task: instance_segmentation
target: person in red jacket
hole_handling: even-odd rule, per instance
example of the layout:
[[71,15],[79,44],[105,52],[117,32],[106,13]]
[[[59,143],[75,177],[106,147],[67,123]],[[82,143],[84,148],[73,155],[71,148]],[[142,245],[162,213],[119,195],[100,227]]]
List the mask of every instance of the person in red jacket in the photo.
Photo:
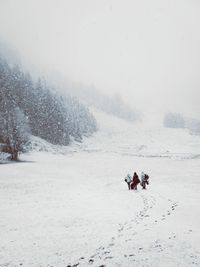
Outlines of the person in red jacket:
[[137,190],[137,186],[140,182],[140,180],[136,172],[134,172],[134,173],[131,185],[131,189]]

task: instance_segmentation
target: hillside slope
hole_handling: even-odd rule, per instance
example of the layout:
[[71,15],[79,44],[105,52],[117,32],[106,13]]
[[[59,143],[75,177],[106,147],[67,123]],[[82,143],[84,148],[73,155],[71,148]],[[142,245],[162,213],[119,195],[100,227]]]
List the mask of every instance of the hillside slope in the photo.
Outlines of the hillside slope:
[[[99,129],[91,138],[85,138],[82,143],[75,143],[66,150],[64,155],[45,153],[32,153],[24,157],[26,162],[18,164],[9,164],[1,166],[0,189],[0,234],[1,238],[0,251],[0,266],[54,266],[58,267],[69,266],[109,266],[128,266],[163,267],[184,266],[200,266],[200,233],[199,226],[200,222],[199,207],[199,183],[200,161],[198,152],[200,143],[198,138],[191,136],[185,131],[157,128],[148,128],[141,124],[133,125],[105,114],[95,112]],[[146,191],[140,188],[136,191],[129,191],[123,177],[129,173],[145,171],[150,175],[150,184]]]

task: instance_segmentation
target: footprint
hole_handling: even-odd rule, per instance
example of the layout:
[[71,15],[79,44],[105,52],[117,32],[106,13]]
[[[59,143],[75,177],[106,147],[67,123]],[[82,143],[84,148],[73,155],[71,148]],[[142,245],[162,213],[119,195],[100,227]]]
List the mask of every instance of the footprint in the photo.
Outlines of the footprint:
[[91,264],[95,261],[92,259],[91,259],[89,260],[89,264]]
[[103,254],[103,255],[108,254],[111,252],[109,251],[105,251]]
[[97,251],[100,250],[104,250],[106,248],[102,246],[100,246],[97,250]]
[[105,256],[105,260],[114,258],[111,256],[107,256],[106,258]]
[[97,256],[99,254],[95,254],[90,257],[93,258]]
[[129,239],[125,240],[125,242],[133,241],[131,240],[133,239]]

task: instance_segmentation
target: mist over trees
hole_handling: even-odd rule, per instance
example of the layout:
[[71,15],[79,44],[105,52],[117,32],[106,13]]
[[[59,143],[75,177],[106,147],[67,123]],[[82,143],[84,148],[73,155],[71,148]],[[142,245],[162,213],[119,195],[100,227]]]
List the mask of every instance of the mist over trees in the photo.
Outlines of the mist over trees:
[[165,115],[164,120],[164,126],[168,128],[183,128],[185,127],[185,123],[184,119],[182,115],[178,113],[169,113]]
[[[120,94],[110,95],[110,96],[103,93],[96,89],[94,85],[88,86],[83,84],[73,83],[70,82],[61,74],[54,71],[51,73],[46,73],[45,76],[48,82],[48,88],[49,84],[60,94],[62,91],[62,95],[66,95],[66,90],[69,95],[76,97],[83,105],[93,107],[109,114],[111,114],[128,121],[133,122],[141,118],[141,114],[135,109],[131,108],[128,104],[124,102]],[[6,55],[6,61],[13,66],[13,62],[16,66],[20,61],[20,57],[18,53],[14,47],[9,43],[0,41],[0,54]],[[25,64],[25,68],[31,72],[31,77],[34,77],[34,79],[40,75],[39,69],[37,69],[37,66],[31,67]]]
[[170,113],[166,114],[163,121],[164,127],[171,128],[185,128],[189,130],[191,134],[200,135],[200,121],[197,120],[192,118],[185,117],[179,113]]
[[83,103],[91,107],[93,107],[104,112],[108,113],[131,122],[133,123],[137,120],[141,118],[141,115],[139,111],[130,107],[127,103],[124,102],[120,94],[108,95],[105,94],[96,89],[94,85],[88,86],[81,84],[75,83],[71,83],[64,78],[61,74],[57,73],[52,73],[48,80],[50,80],[53,85],[53,86],[58,85],[63,92],[69,91],[67,92],[77,97]]
[[0,143],[3,151],[11,154],[11,159],[18,159],[18,152],[23,151],[26,143],[30,138],[31,134],[40,137],[53,144],[68,145],[70,142],[71,137],[80,141],[83,135],[89,135],[95,131],[96,131],[96,123],[95,119],[88,109],[75,98],[69,95],[63,96],[57,93],[53,89],[49,87],[44,79],[40,79],[36,82],[33,82],[30,75],[21,70],[18,65],[12,66],[6,62],[7,61],[0,56]]
[[101,93],[96,90],[90,90],[89,94],[87,95],[87,99],[83,94],[82,97],[83,101],[90,105],[95,107],[109,114],[111,114],[131,122],[134,122],[140,118],[140,115],[138,111],[134,110],[127,105],[123,100],[120,94],[116,94],[112,96],[108,96]]

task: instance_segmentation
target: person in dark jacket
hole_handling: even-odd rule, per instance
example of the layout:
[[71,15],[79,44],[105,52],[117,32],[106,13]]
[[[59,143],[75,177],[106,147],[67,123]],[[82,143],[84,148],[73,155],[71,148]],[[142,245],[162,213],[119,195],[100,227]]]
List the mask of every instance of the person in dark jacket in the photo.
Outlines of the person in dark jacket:
[[146,183],[148,186],[149,182],[148,179],[149,181],[149,176],[143,172],[141,174],[141,185],[143,189],[146,189]]
[[140,180],[136,172],[134,172],[134,173],[131,185],[131,189],[137,190],[137,186],[140,182]]

